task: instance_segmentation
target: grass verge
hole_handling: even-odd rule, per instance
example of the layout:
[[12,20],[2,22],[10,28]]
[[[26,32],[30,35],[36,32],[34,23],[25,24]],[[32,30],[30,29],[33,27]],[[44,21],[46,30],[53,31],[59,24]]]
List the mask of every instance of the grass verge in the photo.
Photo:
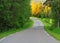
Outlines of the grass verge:
[[[44,23],[45,29],[48,33],[56,39],[60,41],[60,29],[56,28],[58,27],[51,27],[52,23],[50,20],[52,19],[45,18],[41,19],[40,17],[39,20],[40,20]],[[52,30],[50,29],[52,28]]]
[[2,33],[0,33],[0,39],[9,35],[14,33],[22,31],[29,28],[30,27],[32,27],[33,23],[33,21],[31,19],[30,22],[29,22],[22,28],[14,29],[7,31],[6,31]]

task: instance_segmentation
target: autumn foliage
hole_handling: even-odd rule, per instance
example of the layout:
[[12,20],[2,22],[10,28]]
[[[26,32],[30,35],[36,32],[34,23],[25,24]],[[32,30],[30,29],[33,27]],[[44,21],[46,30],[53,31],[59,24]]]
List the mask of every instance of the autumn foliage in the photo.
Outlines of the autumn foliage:
[[[33,2],[31,4],[31,11],[32,15],[37,15],[42,13],[43,11],[45,15],[46,14],[51,10],[51,7],[48,6],[50,5],[45,5],[45,6],[41,3],[43,2],[37,2],[39,3]],[[44,7],[43,8],[43,6],[44,6]]]
[[49,7],[49,4],[45,6],[44,9],[44,13],[47,14],[51,9],[51,7]]
[[37,8],[37,4],[34,2],[32,2],[31,5],[31,12],[32,14],[36,14]]
[[37,10],[36,14],[38,14],[42,12],[42,3],[40,2],[41,3],[37,3]]

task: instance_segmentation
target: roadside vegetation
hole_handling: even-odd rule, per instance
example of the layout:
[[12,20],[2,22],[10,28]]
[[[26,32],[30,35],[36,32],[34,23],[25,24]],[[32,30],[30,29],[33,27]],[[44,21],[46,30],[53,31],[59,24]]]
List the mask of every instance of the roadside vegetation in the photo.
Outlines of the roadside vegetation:
[[60,40],[60,28],[52,26],[53,22],[52,24],[52,19],[44,18],[43,19],[41,18],[38,19],[43,22],[45,30],[52,36],[56,39],[59,40]]
[[33,26],[33,21],[31,19],[30,22],[26,23],[25,27],[24,25],[23,28],[19,28],[15,29],[17,28],[12,28],[11,30],[0,33],[0,38],[6,37],[17,32],[19,32],[27,29]]
[[31,21],[29,17],[31,16],[30,9],[30,0],[0,0],[0,38],[4,37],[11,34],[16,32],[19,31],[24,30],[26,28],[32,26],[30,25],[34,23],[32,22]]
[[59,0],[51,0],[53,1],[49,0],[46,0],[46,1],[43,5],[42,2],[38,3],[32,2],[31,7],[32,16],[34,16],[40,18],[39,20],[40,20],[44,23],[45,27],[45,30],[51,35],[58,40],[60,40],[60,4],[59,6],[60,2]]

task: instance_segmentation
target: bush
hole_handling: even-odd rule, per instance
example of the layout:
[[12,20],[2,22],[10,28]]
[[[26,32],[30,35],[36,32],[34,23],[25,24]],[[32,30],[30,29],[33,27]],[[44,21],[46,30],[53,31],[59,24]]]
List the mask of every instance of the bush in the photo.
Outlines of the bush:
[[22,27],[26,24],[25,23],[29,22],[30,12],[29,3],[30,5],[29,1],[30,3],[30,0],[0,0],[0,32],[7,31],[13,28],[17,28]]

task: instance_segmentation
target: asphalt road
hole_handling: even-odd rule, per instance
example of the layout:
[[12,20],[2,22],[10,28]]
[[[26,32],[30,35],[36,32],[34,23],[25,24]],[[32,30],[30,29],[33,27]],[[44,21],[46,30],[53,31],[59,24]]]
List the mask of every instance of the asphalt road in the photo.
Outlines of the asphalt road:
[[19,32],[16,33],[6,37],[4,40],[0,41],[0,43],[60,43],[60,42],[51,37],[50,35],[45,32],[43,23],[36,18],[30,18],[34,21],[34,25],[30,28],[26,30]]

